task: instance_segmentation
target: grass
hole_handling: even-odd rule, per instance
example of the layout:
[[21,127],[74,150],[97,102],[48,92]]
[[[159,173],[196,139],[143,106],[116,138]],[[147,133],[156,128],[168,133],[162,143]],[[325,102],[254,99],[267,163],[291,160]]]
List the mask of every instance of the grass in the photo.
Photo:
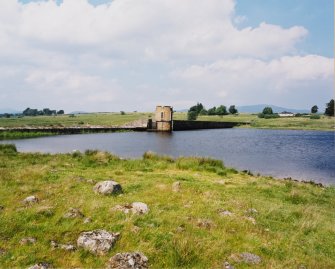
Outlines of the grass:
[[28,132],[10,131],[2,131],[4,132],[0,132],[0,140],[18,139],[29,138],[39,137],[44,136],[48,136],[55,135],[54,133],[42,132]]
[[126,113],[124,116],[119,113],[92,113],[88,114],[68,115],[46,116],[30,116],[11,118],[0,118],[0,127],[8,128],[9,127],[13,128],[16,127],[55,127],[92,126],[120,126],[127,123],[137,120],[145,118],[146,119],[151,113],[138,113],[134,112],[132,113]]
[[[233,122],[250,123],[250,125],[241,125],[241,127],[246,128],[253,128],[276,129],[309,130],[335,130],[335,117],[327,117],[320,114],[320,119],[313,118],[307,117],[296,117],[278,118],[270,119],[258,118],[258,116],[254,114],[245,114],[243,113],[238,115],[212,116],[199,116],[196,120],[205,121],[222,121]],[[174,114],[174,119],[179,120],[187,120],[187,113],[178,112]]]
[[[81,153],[51,155],[45,154],[17,153],[14,145],[0,145],[0,205],[4,207],[0,212],[0,247],[4,252],[0,257],[0,268],[26,268],[40,261],[51,262],[55,267],[98,268],[104,267],[109,258],[118,252],[141,251],[148,257],[151,268],[222,268],[223,261],[228,261],[237,268],[249,268],[248,264],[239,264],[232,259],[232,254],[247,252],[255,253],[262,258],[261,264],[253,267],[258,268],[298,268],[301,264],[308,268],[335,268],[335,191],[334,187],[321,187],[292,181],[276,180],[269,177],[254,176],[225,167],[223,162],[207,158],[183,157],[176,159],[166,156],[159,156],[151,152],[144,154],[142,159],[124,160],[109,153],[91,150]],[[61,243],[75,243],[80,232],[94,229],[105,229],[112,232],[121,232],[121,238],[106,256],[95,256],[81,249],[74,252],[67,252],[63,250],[53,250],[50,245],[51,239]],[[92,191],[93,184],[83,179],[91,179],[95,182],[112,178],[119,182],[124,190],[123,195],[113,196],[99,196]],[[136,201],[147,203],[151,211],[146,215],[128,215],[110,210],[116,205],[122,205]],[[78,208],[88,217],[92,218],[93,222],[84,224],[82,219],[66,219],[62,217],[70,207]],[[24,206],[21,201],[29,195],[35,195],[40,198],[40,203],[30,206]],[[35,245],[25,246],[18,242],[24,237],[35,237],[37,241]],[[176,180],[181,183],[181,192],[173,192],[171,187]],[[233,216],[222,216],[218,213],[221,208],[232,212]],[[256,209],[258,213],[247,213],[250,208]],[[253,224],[248,217],[256,219]],[[138,232],[133,228],[139,227]]]

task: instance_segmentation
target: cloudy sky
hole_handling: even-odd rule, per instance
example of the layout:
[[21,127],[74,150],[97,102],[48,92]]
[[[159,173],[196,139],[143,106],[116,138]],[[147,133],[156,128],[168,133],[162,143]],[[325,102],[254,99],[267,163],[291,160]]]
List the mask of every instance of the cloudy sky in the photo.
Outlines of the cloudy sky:
[[187,108],[198,101],[208,107],[221,104],[230,105],[270,104],[294,108],[309,108],[316,103],[321,109],[334,96],[333,85],[334,80],[333,49],[333,1],[329,0],[153,0],[52,0],[45,1],[18,0],[0,0],[0,109],[7,108],[22,110],[27,107],[61,109],[70,112],[75,110],[90,111],[152,111],[157,104],[172,105],[176,109]]

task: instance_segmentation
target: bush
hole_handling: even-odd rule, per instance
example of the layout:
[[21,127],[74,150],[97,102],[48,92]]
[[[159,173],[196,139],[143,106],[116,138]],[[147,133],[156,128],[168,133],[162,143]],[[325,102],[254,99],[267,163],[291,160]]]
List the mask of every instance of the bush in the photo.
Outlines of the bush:
[[314,114],[310,116],[310,119],[320,119],[321,118],[320,115],[316,114]]
[[193,111],[189,111],[187,115],[187,119],[192,121],[197,119],[198,115],[197,112]]
[[17,149],[15,145],[16,144],[0,144],[0,153],[8,155],[16,154],[17,153]]

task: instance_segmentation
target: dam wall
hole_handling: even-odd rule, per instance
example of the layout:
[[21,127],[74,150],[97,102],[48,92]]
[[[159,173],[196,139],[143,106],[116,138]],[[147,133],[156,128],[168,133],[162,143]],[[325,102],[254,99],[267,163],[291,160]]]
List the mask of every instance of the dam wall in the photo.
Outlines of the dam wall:
[[215,129],[228,128],[232,128],[235,126],[239,125],[241,123],[233,122],[225,122],[205,121],[197,121],[177,120],[173,120],[173,131],[195,130],[206,129]]

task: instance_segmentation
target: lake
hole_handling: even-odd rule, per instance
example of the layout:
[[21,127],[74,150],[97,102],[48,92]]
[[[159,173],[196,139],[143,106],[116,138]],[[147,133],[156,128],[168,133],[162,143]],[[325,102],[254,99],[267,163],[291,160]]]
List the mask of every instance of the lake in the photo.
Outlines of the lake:
[[269,175],[280,178],[289,177],[301,180],[311,180],[322,183],[335,184],[335,159],[334,132],[289,130],[267,130],[235,128],[231,129],[223,129],[188,131],[183,131],[170,133],[138,132],[69,135],[2,141],[0,143],[15,143],[19,151],[24,152],[67,153],[76,150],[96,149],[111,152],[125,158],[132,158],[141,157],[145,151],[153,151],[157,153],[176,157],[181,156],[206,156],[223,160],[226,166],[230,166],[240,170],[249,170],[253,173],[259,173],[263,175]]

